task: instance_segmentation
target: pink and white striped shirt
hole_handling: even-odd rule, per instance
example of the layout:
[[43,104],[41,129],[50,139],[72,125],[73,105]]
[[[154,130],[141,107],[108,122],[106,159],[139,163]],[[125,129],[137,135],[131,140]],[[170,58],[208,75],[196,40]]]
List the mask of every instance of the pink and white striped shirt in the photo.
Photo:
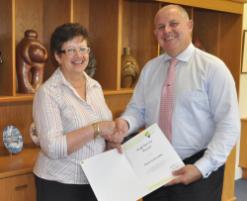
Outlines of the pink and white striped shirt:
[[33,116],[37,132],[39,137],[41,149],[33,171],[36,176],[48,180],[54,180],[62,183],[75,184],[87,184],[88,182],[84,173],[80,166],[80,161],[102,152],[105,150],[105,140],[99,136],[94,140],[90,141],[78,150],[68,156],[67,151],[66,133],[82,127],[84,127],[98,121],[112,120],[112,116],[111,112],[106,104],[101,86],[98,82],[94,80],[84,73],[86,80],[86,101],[81,98],[72,86],[64,77],[59,67],[54,73],[39,89],[35,95],[33,106]]

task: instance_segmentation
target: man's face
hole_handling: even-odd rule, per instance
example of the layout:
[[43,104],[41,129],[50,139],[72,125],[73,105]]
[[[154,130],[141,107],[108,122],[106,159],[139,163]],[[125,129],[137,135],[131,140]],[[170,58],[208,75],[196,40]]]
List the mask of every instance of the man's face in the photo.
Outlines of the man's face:
[[184,15],[175,8],[165,8],[161,10],[160,10],[156,16],[155,19],[155,30],[154,32],[157,38],[158,42],[161,47],[166,53],[172,57],[175,57],[185,49],[187,48],[191,41],[191,36],[193,25],[192,21],[187,19]]

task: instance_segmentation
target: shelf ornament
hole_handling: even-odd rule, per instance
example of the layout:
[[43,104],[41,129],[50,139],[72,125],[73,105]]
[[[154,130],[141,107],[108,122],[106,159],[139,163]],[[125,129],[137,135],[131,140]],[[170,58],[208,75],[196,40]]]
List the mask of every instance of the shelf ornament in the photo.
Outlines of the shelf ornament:
[[38,37],[37,31],[29,29],[31,30],[26,30],[24,34],[24,37],[17,46],[16,53],[16,66],[17,70],[18,88],[18,92],[23,93],[35,93],[35,92],[43,82],[44,67],[48,57],[48,53],[47,50],[44,45],[39,42]]
[[139,68],[138,64],[136,60],[133,56],[130,55],[130,49],[131,48],[127,47],[123,49],[121,73],[121,87],[124,88],[130,88],[134,86],[137,80],[139,72]]
[[92,50],[91,52],[90,50],[89,57],[89,62],[87,68],[86,67],[85,71],[89,76],[93,78],[95,74],[96,70],[96,64],[97,64],[96,60],[95,55]]
[[18,153],[22,150],[23,146],[23,138],[20,131],[14,126],[13,125],[9,125],[5,127],[3,131],[3,141],[4,145],[9,152],[10,154],[14,154]]

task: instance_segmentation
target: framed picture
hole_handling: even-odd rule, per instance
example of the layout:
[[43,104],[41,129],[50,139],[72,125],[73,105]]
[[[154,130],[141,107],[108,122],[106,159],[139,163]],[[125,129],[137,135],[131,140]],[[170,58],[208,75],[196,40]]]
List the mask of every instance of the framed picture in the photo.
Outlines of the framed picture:
[[243,40],[242,53],[242,61],[241,72],[243,73],[247,73],[247,30],[244,30],[243,36]]

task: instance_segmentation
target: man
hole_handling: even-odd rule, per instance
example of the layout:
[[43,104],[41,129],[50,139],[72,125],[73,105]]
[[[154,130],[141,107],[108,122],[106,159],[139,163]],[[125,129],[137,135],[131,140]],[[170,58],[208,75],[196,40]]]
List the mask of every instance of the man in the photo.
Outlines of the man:
[[[182,7],[175,5],[169,5],[160,9],[157,13],[154,20],[155,26],[154,32],[157,38],[159,44],[165,53],[153,59],[146,64],[141,73],[132,98],[126,110],[122,116],[116,120],[118,129],[121,130],[123,135],[134,132],[143,127],[147,127],[154,123],[158,123],[171,142],[175,150],[183,160],[186,166],[174,172],[177,177],[166,186],[159,189],[143,198],[144,201],[217,201],[221,200],[224,170],[224,164],[230,152],[235,144],[240,132],[240,122],[238,110],[238,105],[235,84],[231,74],[226,66],[220,59],[197,48],[192,43],[192,37],[193,23],[189,18],[187,13]],[[172,59],[176,64],[170,64]]]

